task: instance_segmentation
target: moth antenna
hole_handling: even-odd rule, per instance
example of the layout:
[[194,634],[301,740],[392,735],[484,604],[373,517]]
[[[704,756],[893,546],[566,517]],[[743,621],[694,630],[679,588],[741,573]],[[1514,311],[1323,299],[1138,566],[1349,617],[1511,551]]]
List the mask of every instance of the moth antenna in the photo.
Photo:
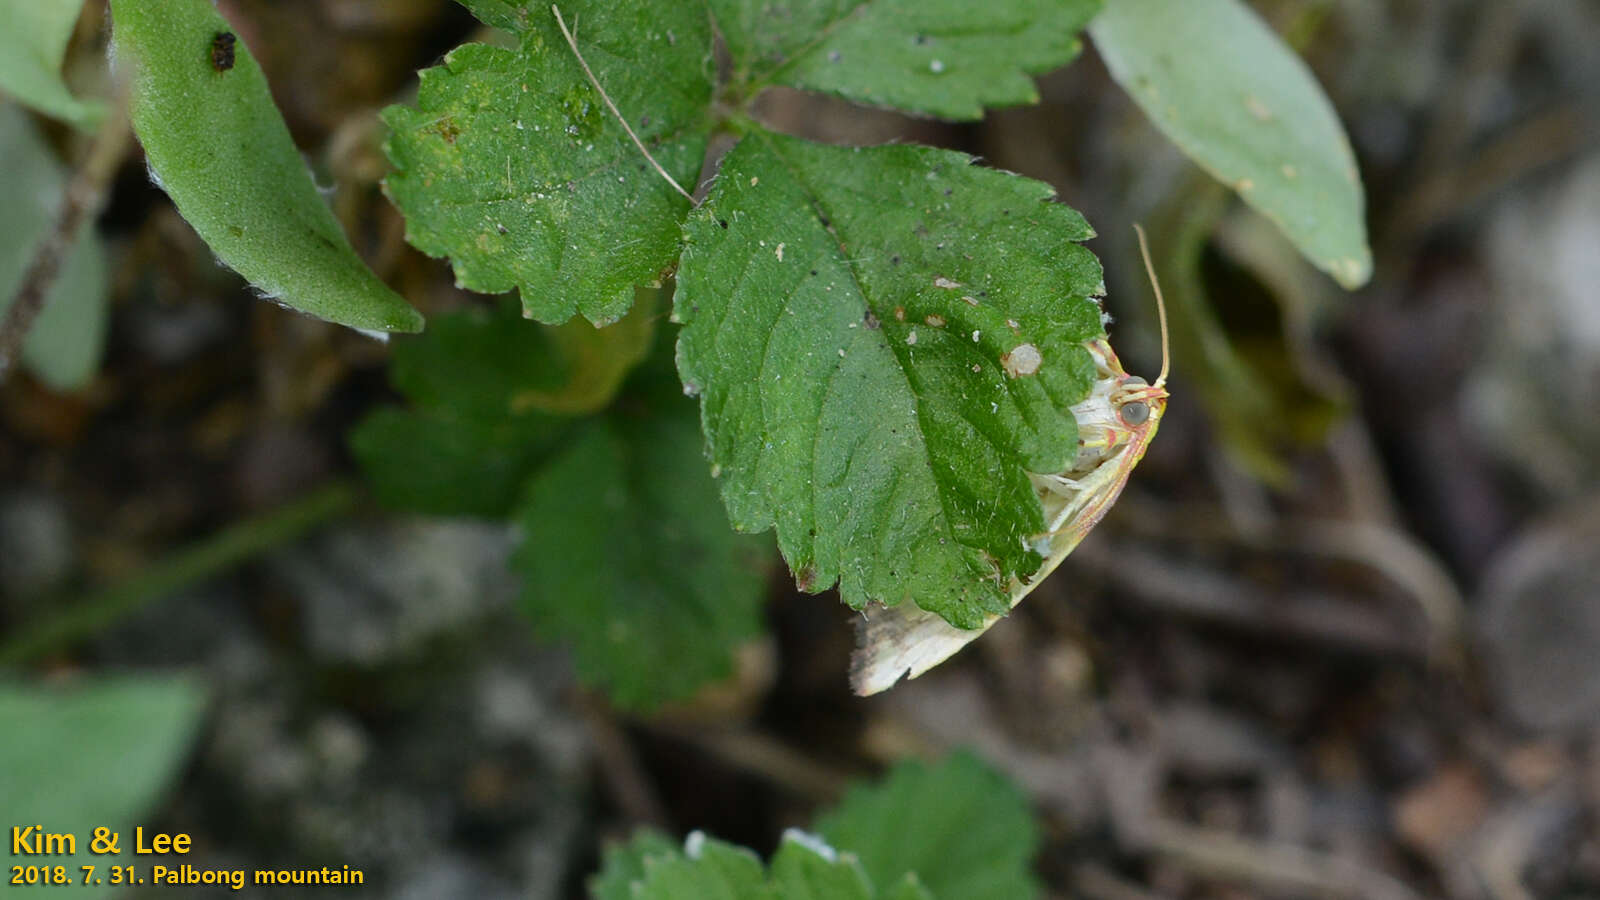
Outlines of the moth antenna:
[[579,49],[574,36],[567,26],[557,5],[552,4],[552,9],[559,27],[586,76],[642,155],[662,178],[666,180],[678,193],[693,203],[693,195],[686,190],[659,164],[636,134],[611,99],[595,75]]
[[1159,375],[1153,386],[1163,387],[1169,372],[1169,340],[1167,316],[1161,288],[1153,265],[1144,230],[1140,224],[1133,225],[1137,235],[1143,261],[1157,301],[1162,351],[1162,364]]

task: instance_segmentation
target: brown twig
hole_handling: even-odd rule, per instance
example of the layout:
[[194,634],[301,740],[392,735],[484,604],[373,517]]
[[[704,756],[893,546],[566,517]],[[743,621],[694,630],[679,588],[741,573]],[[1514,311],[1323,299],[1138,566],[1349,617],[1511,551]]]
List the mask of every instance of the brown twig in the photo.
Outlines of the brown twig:
[[131,138],[131,129],[126,113],[125,95],[120,95],[95,136],[84,161],[67,187],[63,204],[50,230],[39,243],[11,303],[0,322],[0,380],[4,379],[21,354],[24,342],[35,321],[46,305],[65,258],[73,246],[83,222],[97,214],[103,203],[107,185],[126,154]]
[[695,745],[702,751],[741,770],[757,774],[799,796],[819,800],[831,800],[842,794],[849,781],[848,773],[821,762],[776,738],[758,731],[741,728],[715,728],[658,720],[640,722],[651,732]]
[[600,773],[615,802],[631,825],[670,829],[671,822],[657,790],[638,759],[629,736],[606,701],[588,692],[581,692],[578,697],[576,705],[593,741],[594,753]]

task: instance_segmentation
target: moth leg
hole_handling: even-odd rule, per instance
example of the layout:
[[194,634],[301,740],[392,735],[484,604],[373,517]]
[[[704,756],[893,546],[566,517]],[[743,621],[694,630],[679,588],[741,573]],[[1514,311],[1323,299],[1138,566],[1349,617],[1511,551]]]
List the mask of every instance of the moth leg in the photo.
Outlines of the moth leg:
[[1061,475],[1042,475],[1030,473],[1031,478],[1036,486],[1043,488],[1061,497],[1070,499],[1076,496],[1081,490],[1081,483],[1075,480]]

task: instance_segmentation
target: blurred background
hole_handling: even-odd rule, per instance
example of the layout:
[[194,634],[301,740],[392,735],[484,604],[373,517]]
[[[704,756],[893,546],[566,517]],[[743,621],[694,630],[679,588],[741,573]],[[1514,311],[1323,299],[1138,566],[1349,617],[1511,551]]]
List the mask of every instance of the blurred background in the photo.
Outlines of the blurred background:
[[[1351,294],[1308,266],[1274,230],[1180,156],[1112,82],[1093,50],[1040,82],[1045,102],[956,127],[784,91],[767,96],[762,114],[781,129],[839,143],[923,142],[962,150],[1051,184],[1101,232],[1088,246],[1106,263],[1112,338],[1130,369],[1152,377],[1161,361],[1130,224],[1148,226],[1174,320],[1172,403],[1153,447],[1113,512],[1027,604],[949,664],[874,699],[853,698],[846,681],[854,618],[832,595],[802,596],[779,564],[770,570],[769,637],[743,648],[735,678],[652,716],[624,715],[575,683],[562,648],[541,642],[510,604],[519,584],[505,566],[513,538],[504,524],[384,515],[361,496],[345,435],[372,408],[393,402],[383,344],[257,300],[180,218],[130,145],[98,222],[111,310],[103,367],[86,388],[60,392],[37,374],[13,373],[0,390],[0,653],[27,640],[27,674],[61,684],[87,673],[190,671],[210,692],[200,729],[147,822],[194,835],[202,866],[348,863],[370,873],[364,897],[579,897],[606,841],[647,823],[679,835],[695,827],[769,854],[781,833],[891,761],[968,745],[1027,792],[1045,834],[1036,868],[1052,896],[1091,898],[1572,898],[1600,896],[1600,142],[1600,5],[1562,0],[1257,0],[1253,5],[1307,57],[1349,132],[1366,186],[1375,278]],[[456,289],[447,266],[407,248],[400,215],[382,195],[381,107],[413,97],[416,72],[462,40],[486,38],[470,15],[449,0],[220,0],[220,8],[261,61],[283,113],[357,248],[384,279],[429,315],[489,302]],[[304,519],[260,534],[215,574],[152,585],[138,579],[187,545],[288,505]],[[70,70],[104,67],[104,6],[88,3],[68,57]],[[56,158],[78,160],[87,137],[34,118]],[[100,604],[57,633],[52,623],[81,596]]]

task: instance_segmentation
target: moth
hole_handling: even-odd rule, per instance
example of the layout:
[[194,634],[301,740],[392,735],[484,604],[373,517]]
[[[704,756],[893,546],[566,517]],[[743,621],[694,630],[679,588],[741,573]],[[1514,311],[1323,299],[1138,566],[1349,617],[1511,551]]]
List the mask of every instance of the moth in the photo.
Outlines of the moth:
[[[1091,339],[1083,344],[1095,362],[1097,378],[1087,398],[1070,407],[1079,428],[1079,452],[1066,470],[1054,473],[1028,473],[1042,507],[1047,529],[1024,542],[1045,559],[1037,572],[1025,578],[1012,577],[1009,603],[1013,609],[1066,558],[1116,501],[1156,432],[1167,405],[1167,332],[1164,305],[1155,286],[1161,322],[1163,361],[1160,375],[1153,384],[1127,373],[1105,337]],[[892,607],[868,609],[858,627],[858,647],[851,661],[851,686],[862,697],[883,691],[905,678],[914,678],[955,654],[999,620],[999,615],[990,616],[980,627],[970,630],[954,628],[941,617],[906,601]],[[1142,251],[1145,245],[1143,230],[1138,231]],[[1144,259],[1154,281],[1147,250]]]
[[213,69],[219,73],[230,70],[235,65],[235,48],[237,37],[231,32],[224,31],[216,33],[210,45],[210,63]]

